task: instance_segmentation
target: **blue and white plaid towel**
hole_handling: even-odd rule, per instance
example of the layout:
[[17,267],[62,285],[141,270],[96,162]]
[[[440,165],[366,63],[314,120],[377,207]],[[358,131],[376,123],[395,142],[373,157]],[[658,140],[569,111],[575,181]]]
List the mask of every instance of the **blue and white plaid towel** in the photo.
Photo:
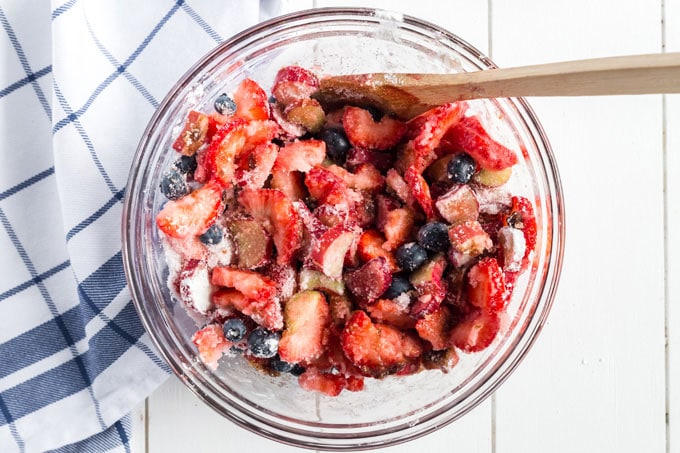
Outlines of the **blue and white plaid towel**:
[[0,277],[0,452],[25,451],[129,451],[129,412],[168,377],[168,368],[155,352],[137,316],[125,283],[120,250],[120,217],[130,162],[143,129],[167,90],[197,58],[229,36],[260,20],[260,12],[275,13],[275,2],[188,0],[108,0],[54,0],[50,1],[0,0]]

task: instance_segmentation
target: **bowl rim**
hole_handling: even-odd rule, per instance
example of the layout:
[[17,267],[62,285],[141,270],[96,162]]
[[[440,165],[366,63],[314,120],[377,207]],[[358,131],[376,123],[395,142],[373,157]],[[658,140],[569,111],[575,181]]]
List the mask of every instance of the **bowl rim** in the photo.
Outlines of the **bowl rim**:
[[[512,99],[523,112],[520,117],[532,138],[539,140],[544,148],[541,162],[541,169],[547,177],[548,188],[547,194],[551,196],[551,239],[546,239],[552,250],[547,254],[546,275],[542,289],[535,297],[546,300],[537,322],[533,323],[534,313],[526,323],[534,325],[533,331],[525,333],[526,340],[518,351],[513,349],[514,356],[500,374],[494,374],[493,383],[481,392],[474,393],[475,398],[456,416],[441,420],[436,424],[400,437],[385,440],[376,430],[369,432],[367,436],[354,436],[353,440],[361,443],[334,445],[327,444],[323,440],[336,440],[333,434],[316,433],[317,437],[310,439],[308,433],[303,432],[296,437],[283,437],[277,433],[283,431],[292,435],[290,428],[267,420],[263,423],[274,430],[263,429],[261,418],[259,427],[233,413],[225,414],[222,409],[208,394],[199,381],[195,380],[187,368],[154,333],[152,321],[146,314],[142,304],[145,297],[135,274],[131,268],[135,243],[132,239],[131,211],[134,200],[139,192],[139,173],[144,169],[145,152],[150,138],[159,120],[177,95],[195,80],[198,75],[219,55],[226,49],[260,35],[273,27],[278,27],[303,18],[310,20],[321,18],[331,21],[338,17],[350,16],[354,19],[364,18],[372,20],[397,20],[401,23],[442,35],[444,39],[455,43],[473,56],[489,69],[497,67],[491,59],[460,37],[437,25],[409,15],[382,9],[359,7],[329,7],[308,9],[276,17],[252,26],[234,35],[202,56],[184,73],[167,93],[147,124],[136,149],[130,170],[121,219],[122,237],[122,255],[125,274],[135,308],[143,325],[155,347],[173,372],[195,394],[211,408],[238,425],[252,432],[282,443],[304,448],[339,451],[344,450],[363,450],[394,445],[416,439],[450,424],[474,408],[497,390],[522,361],[532,347],[541,331],[551,310],[561,273],[564,250],[565,228],[565,216],[561,182],[554,154],[544,130],[534,111],[523,97]],[[379,441],[369,441],[377,437]]]

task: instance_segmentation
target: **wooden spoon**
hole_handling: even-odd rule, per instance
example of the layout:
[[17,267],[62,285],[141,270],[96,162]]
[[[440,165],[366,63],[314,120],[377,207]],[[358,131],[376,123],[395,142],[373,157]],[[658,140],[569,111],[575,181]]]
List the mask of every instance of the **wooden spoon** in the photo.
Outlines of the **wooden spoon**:
[[680,52],[590,59],[510,68],[492,69],[466,73],[430,74],[379,73],[335,76],[322,79],[315,97],[323,104],[329,105],[349,102],[361,105],[372,105],[403,119],[409,119],[438,104],[470,99],[503,97],[608,95],[674,93],[680,92]]

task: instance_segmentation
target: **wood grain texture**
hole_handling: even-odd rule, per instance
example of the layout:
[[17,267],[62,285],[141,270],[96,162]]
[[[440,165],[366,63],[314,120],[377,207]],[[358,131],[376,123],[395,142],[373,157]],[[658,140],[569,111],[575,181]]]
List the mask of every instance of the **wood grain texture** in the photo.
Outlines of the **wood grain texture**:
[[[665,452],[664,288],[662,96],[570,99],[530,99],[552,143],[561,173],[566,205],[566,251],[560,288],[548,323],[528,358],[496,395],[496,452],[562,452],[585,451],[612,452]],[[493,1],[493,59],[502,66],[553,60],[633,53],[660,52],[660,2],[639,1],[563,2],[522,1],[522,14],[518,14],[518,2]]]

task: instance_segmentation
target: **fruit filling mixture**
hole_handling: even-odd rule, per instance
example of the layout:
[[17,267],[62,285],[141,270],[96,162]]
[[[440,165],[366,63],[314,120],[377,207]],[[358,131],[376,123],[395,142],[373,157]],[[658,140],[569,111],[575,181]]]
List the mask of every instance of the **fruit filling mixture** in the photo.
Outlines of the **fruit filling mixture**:
[[279,70],[269,96],[255,81],[246,78],[231,95],[223,94],[214,101],[214,112],[191,111],[173,146],[179,157],[159,185],[167,200],[157,217],[170,270],[169,285],[177,298],[208,321],[192,336],[201,360],[214,370],[223,354],[242,354],[255,366],[271,375],[293,374],[302,388],[336,396],[343,390],[362,391],[365,379],[437,369],[447,373],[458,361],[458,354],[477,352],[492,344],[517,277],[528,268],[537,237],[532,202],[505,190],[518,155],[492,138],[464,102],[441,105],[405,123],[372,108],[349,105],[326,107],[312,97],[318,87],[318,76],[302,67],[290,66]]

